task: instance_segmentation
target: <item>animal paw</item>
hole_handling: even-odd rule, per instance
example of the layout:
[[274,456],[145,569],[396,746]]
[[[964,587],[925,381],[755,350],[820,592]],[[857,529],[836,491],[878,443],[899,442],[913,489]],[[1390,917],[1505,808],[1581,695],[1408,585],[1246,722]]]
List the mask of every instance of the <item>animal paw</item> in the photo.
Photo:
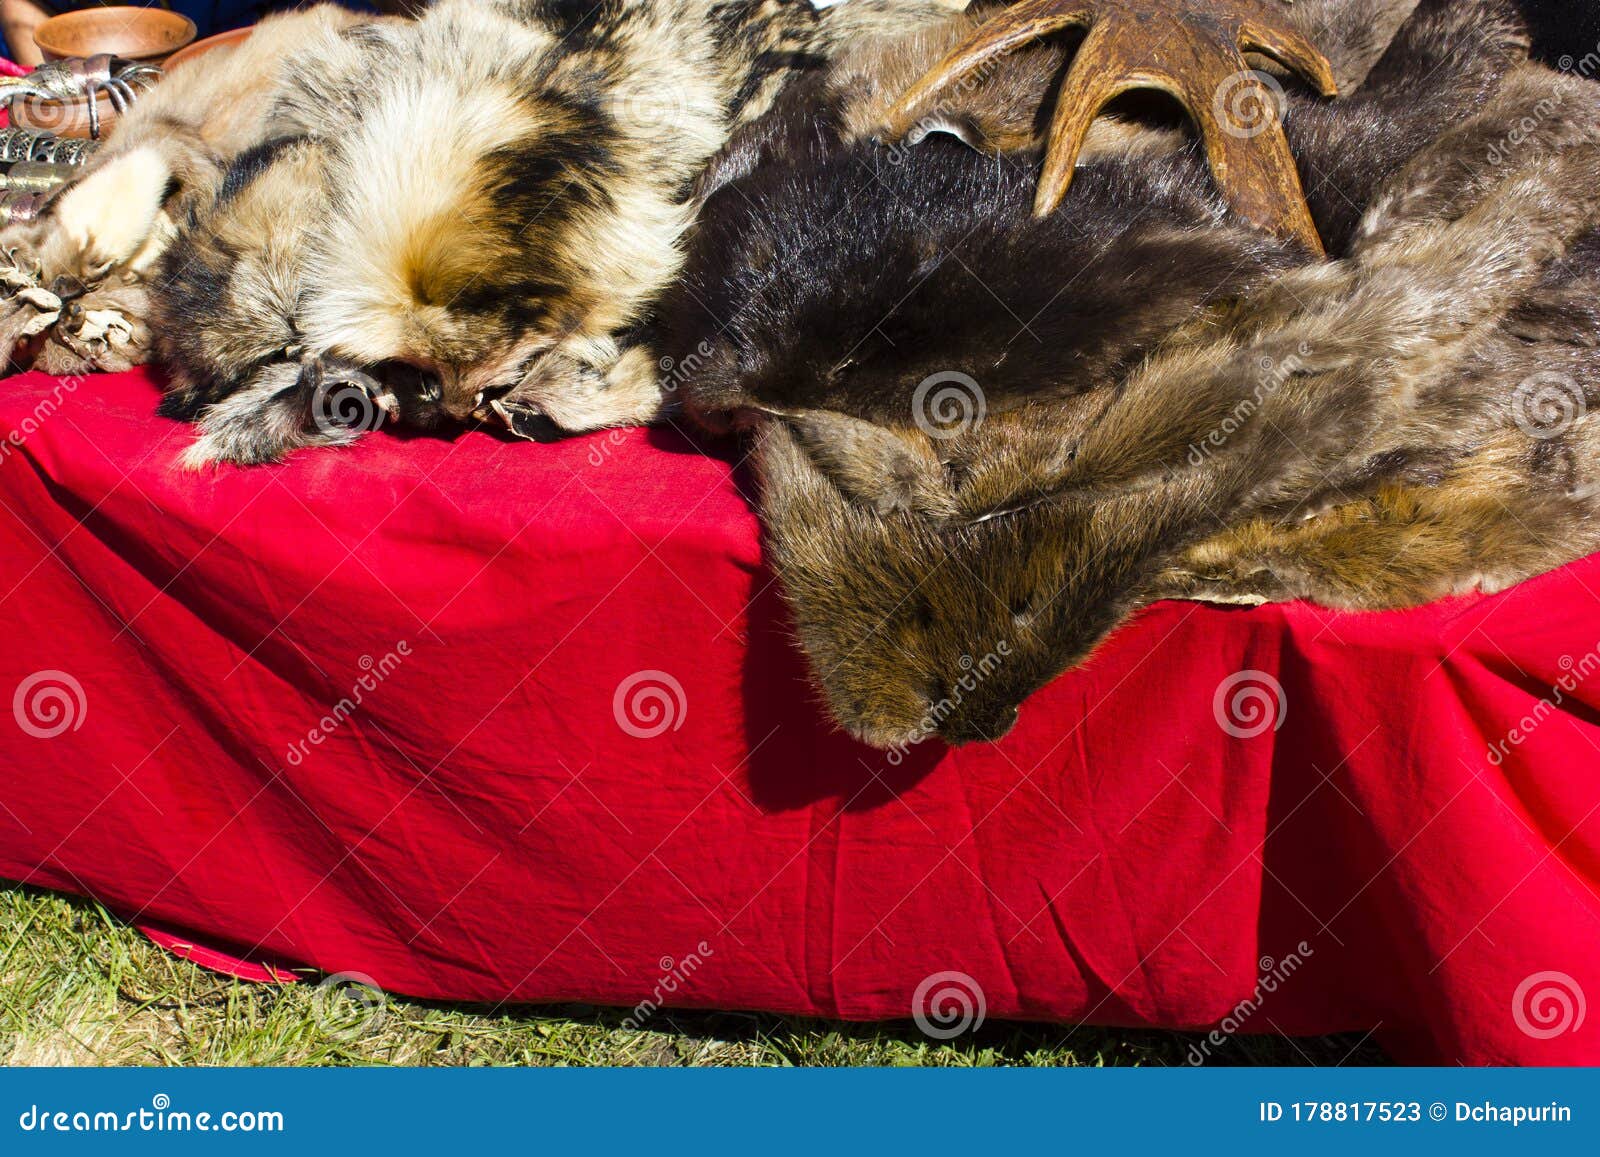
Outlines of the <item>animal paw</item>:
[[54,223],[40,255],[51,271],[98,280],[119,265],[142,270],[151,267],[172,232],[161,211],[173,176],[165,159],[154,149],[144,148],[120,156],[89,172],[59,194],[47,220]]
[[539,442],[557,441],[563,434],[562,430],[535,405],[524,401],[495,399],[488,404],[490,412],[516,437]]
[[80,297],[66,301],[56,324],[50,330],[34,367],[58,376],[91,372],[121,372],[150,361],[154,357],[153,338],[146,321],[148,303],[143,283],[98,289]]
[[0,251],[0,343],[9,361],[31,362],[32,357],[14,357],[15,352],[51,328],[59,318],[64,304],[60,296],[42,285],[42,272],[34,259],[13,244]]
[[374,429],[387,420],[399,419],[402,402],[392,387],[357,365],[332,358],[313,356],[302,360],[299,384],[305,395],[307,414],[318,427],[343,426],[359,433]]
[[666,394],[658,380],[656,361],[648,351],[638,347],[621,351],[608,339],[587,341],[551,351],[536,360],[523,380],[497,402],[487,402],[480,416],[502,420],[515,435],[543,440],[544,423],[570,433],[621,426],[646,425],[659,419],[665,410]]

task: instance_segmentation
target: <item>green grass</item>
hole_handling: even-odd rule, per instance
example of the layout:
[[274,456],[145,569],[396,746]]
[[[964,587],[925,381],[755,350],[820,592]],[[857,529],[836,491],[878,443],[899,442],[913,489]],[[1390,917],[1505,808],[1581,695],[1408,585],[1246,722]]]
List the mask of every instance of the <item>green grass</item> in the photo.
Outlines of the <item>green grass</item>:
[[[95,904],[19,887],[0,887],[0,1064],[31,1065],[922,1065],[1182,1065],[1193,1038],[1185,1034],[994,1023],[949,1043],[929,1041],[913,1025],[861,1026],[765,1015],[660,1012],[639,1030],[621,1027],[627,1011],[568,1006],[495,1010],[377,996],[371,1005],[343,990],[315,984],[265,985],[233,981],[172,957]],[[1222,1064],[1383,1064],[1382,1054],[1360,1038],[1240,1037],[1217,1054]]]

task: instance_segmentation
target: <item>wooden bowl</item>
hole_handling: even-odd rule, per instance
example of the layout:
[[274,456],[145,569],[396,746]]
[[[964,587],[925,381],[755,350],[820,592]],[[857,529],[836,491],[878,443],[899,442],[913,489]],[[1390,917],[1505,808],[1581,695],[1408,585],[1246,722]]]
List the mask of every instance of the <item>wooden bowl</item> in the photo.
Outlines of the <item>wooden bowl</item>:
[[[74,11],[44,21],[35,31],[35,42],[48,61],[106,53],[126,59],[160,64],[170,54],[191,44],[197,31],[192,21],[180,14],[161,9],[130,7],[101,7]],[[31,98],[18,100],[12,106],[12,123],[19,127],[51,132],[60,136],[83,138],[89,137],[89,108],[87,99],[66,102]],[[108,96],[101,93],[97,105],[102,138],[119,117]]]
[[[17,127],[48,132],[64,137],[86,138],[90,137],[87,99],[66,102],[33,98],[16,99],[10,106],[11,124]],[[98,110],[101,138],[106,137],[119,116],[106,94],[102,93],[98,97]]]
[[127,6],[85,8],[52,17],[35,28],[34,40],[47,61],[106,53],[126,59],[159,63],[194,40],[198,30],[192,20],[182,14],[163,9]]
[[195,59],[216,48],[240,43],[249,37],[253,29],[247,26],[214,35],[194,42],[172,54],[165,63],[164,67],[169,70],[185,62]]

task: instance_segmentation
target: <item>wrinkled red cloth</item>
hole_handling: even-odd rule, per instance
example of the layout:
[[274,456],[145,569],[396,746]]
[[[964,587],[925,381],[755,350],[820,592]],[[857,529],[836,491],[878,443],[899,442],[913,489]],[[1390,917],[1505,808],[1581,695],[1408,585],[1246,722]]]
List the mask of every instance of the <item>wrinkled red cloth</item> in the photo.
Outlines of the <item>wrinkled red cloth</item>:
[[394,991],[426,998],[760,1009],[854,1019],[905,1018],[964,987],[989,1017],[1293,1034],[1368,1029],[1401,1061],[1600,1063],[1600,862],[1600,561],[1591,559],[1508,592],[1401,613],[1346,615],[1297,604],[1244,610],[1175,603],[1150,608],[1089,663],[1034,697],[1004,743],[953,750],[926,743],[896,762],[829,729],[790,637],[732,446],[711,457],[671,430],[617,432],[539,446],[471,432],[451,440],[379,433],[344,451],[303,453],[283,467],[187,474],[174,466],[188,430],[156,417],[153,379],[135,374],[65,384],[26,374],[0,390],[0,696],[0,876],[92,896],[205,958],[359,973]]

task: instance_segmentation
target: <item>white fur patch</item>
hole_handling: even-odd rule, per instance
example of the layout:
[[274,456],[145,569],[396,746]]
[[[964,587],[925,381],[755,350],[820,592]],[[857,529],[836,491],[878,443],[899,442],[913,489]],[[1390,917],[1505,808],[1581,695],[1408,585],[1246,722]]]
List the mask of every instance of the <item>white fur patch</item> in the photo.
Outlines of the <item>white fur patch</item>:
[[62,229],[83,253],[88,268],[124,262],[144,246],[155,227],[172,174],[164,158],[153,148],[141,148],[116,159],[96,170],[64,192],[56,215]]

